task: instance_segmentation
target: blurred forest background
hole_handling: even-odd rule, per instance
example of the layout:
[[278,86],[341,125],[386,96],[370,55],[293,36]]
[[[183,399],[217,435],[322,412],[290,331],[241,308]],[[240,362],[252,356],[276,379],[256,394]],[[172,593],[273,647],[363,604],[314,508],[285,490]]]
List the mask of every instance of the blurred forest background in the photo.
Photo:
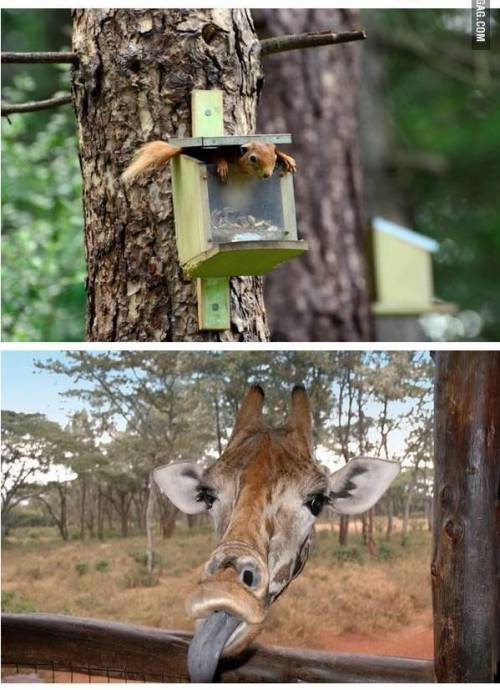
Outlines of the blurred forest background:
[[[463,318],[450,318],[434,335],[438,339],[500,340],[500,296],[498,272],[500,249],[500,208],[498,204],[498,133],[500,126],[500,44],[494,40],[497,29],[497,13],[493,11],[491,51],[471,51],[468,10],[362,10],[356,23],[368,31],[368,40],[361,44],[363,67],[359,84],[365,218],[380,215],[440,241],[440,250],[435,258],[436,293],[441,299],[457,304]],[[5,340],[37,341],[80,340],[84,338],[85,287],[79,166],[72,106],[12,116],[2,127],[3,313],[3,336]],[[70,10],[2,10],[2,44],[4,50],[68,50],[72,40]],[[3,100],[10,102],[43,99],[69,87],[69,66],[10,65],[2,67]]]
[[[260,382],[266,393],[266,419],[274,425],[283,423],[294,382],[305,383],[312,401],[317,457],[331,471],[358,454],[371,454],[400,461],[404,468],[389,490],[370,513],[348,520],[325,509],[317,522],[311,564],[294,586],[304,603],[294,609],[280,605],[267,629],[267,641],[331,647],[330,635],[392,631],[405,624],[425,621],[426,642],[431,645],[429,564],[432,490],[433,364],[428,353],[394,352],[124,352],[106,353],[73,351],[36,363],[31,385],[36,388],[36,372],[65,381],[64,399],[74,402],[64,424],[33,410],[29,394],[23,410],[2,410],[2,457],[3,607],[12,611],[34,610],[111,618],[167,627],[191,627],[183,609],[183,601],[214,544],[209,516],[184,516],[163,496],[156,495],[154,512],[155,558],[148,570],[146,548],[146,513],[151,490],[150,472],[155,466],[172,461],[195,459],[204,466],[216,460],[229,437],[236,412],[249,383]],[[323,640],[314,614],[305,612],[312,596],[324,598],[324,605],[317,606],[318,617],[333,606]],[[17,353],[6,353],[2,364],[12,366]]]

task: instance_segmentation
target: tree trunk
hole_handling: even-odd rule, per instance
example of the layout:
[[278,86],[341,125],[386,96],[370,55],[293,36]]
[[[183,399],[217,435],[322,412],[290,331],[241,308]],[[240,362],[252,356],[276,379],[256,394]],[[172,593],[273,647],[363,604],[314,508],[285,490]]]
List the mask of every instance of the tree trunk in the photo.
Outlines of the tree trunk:
[[[357,105],[357,89],[362,43],[296,51],[267,57],[265,61],[265,83],[259,115],[259,132],[288,131],[293,133],[293,156],[298,160],[298,173],[295,179],[299,232],[310,244],[309,254],[278,269],[266,277],[265,293],[273,340],[300,341],[342,341],[369,340],[372,334],[368,289],[363,250],[363,224],[361,210],[361,172],[359,159]],[[355,28],[359,23],[357,13],[350,10],[267,9],[255,12],[259,36],[290,34],[323,29],[345,30]]]
[[156,490],[152,475],[151,473],[149,481],[149,486],[145,520],[146,524],[146,542],[147,564],[147,570],[150,577],[152,576],[154,564],[154,516],[156,501]]
[[59,517],[56,521],[61,537],[64,541],[68,541],[69,537],[67,519],[67,496],[66,489],[64,485],[61,484],[57,486],[60,500],[60,504]]
[[409,526],[411,507],[411,503],[413,495],[413,490],[410,486],[404,498],[403,509],[402,524],[401,543],[403,546],[406,545],[408,536]]
[[346,546],[348,542],[349,524],[349,515],[341,515],[339,525],[339,545]]
[[220,456],[223,450],[222,445],[221,427],[220,420],[220,409],[219,396],[217,391],[215,394],[214,401],[215,412],[216,430],[217,442],[218,452]]
[[73,11],[73,49],[79,54],[79,66],[72,71],[83,185],[87,271],[87,338],[94,341],[186,341],[255,341],[268,339],[261,278],[231,278],[231,330],[220,332],[198,332],[196,283],[183,277],[178,261],[174,232],[169,166],[129,187],[123,185],[119,177],[137,147],[145,141],[190,135],[190,95],[193,89],[223,89],[226,134],[247,134],[255,131],[256,105],[261,77],[261,65],[257,41],[249,13],[245,10],[202,10],[188,9],[152,10],[99,9]]
[[160,502],[160,517],[162,537],[163,539],[167,539],[171,538],[174,532],[177,513],[180,511],[167,499]]
[[97,498],[97,537],[101,542],[104,538],[104,521],[103,500],[103,496],[101,487],[99,484],[97,491],[98,491]]
[[80,539],[84,541],[85,535],[85,523],[86,501],[86,497],[87,487],[86,478],[84,475],[81,479],[81,491],[80,514]]
[[367,513],[363,513],[361,517],[362,527],[362,541],[365,546],[368,544],[368,515]]
[[193,529],[196,526],[197,522],[198,515],[186,514],[187,520],[187,524],[189,529]]
[[377,546],[374,537],[373,533],[374,525],[374,510],[373,508],[368,511],[367,516],[367,548],[369,553],[372,557],[376,556],[377,552]]
[[425,500],[425,511],[427,523],[427,528],[430,533],[432,531],[433,517],[433,500],[432,496],[427,496]]
[[497,666],[500,623],[498,616],[500,595],[497,576],[497,558],[500,551],[500,534],[496,509],[500,472],[500,352],[440,352],[436,353],[434,506],[433,553],[431,568],[434,617],[434,661],[437,680],[443,683],[484,683],[493,682]]
[[386,529],[386,535],[385,533],[386,540],[390,541],[392,537],[393,529],[393,519],[394,503],[392,495],[389,490],[387,493],[386,504],[386,514],[387,518]]

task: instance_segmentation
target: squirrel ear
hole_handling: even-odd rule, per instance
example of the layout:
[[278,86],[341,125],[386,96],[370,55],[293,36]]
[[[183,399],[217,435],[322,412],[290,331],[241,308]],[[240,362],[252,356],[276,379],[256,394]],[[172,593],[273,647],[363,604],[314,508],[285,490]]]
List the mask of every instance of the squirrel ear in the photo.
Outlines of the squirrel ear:
[[240,152],[242,156],[247,151],[251,144],[250,142],[245,144],[240,145]]

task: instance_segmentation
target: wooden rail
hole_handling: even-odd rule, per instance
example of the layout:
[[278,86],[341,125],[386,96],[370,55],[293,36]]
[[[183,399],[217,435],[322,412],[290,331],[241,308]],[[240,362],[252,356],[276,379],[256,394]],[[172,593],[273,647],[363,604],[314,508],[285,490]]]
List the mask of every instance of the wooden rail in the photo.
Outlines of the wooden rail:
[[[2,664],[46,668],[139,680],[166,682],[188,682],[186,662],[187,651],[191,636],[186,633],[88,619],[46,614],[3,614],[2,619]],[[255,645],[243,657],[222,662],[217,680],[225,682],[431,682],[435,681],[432,661],[428,660],[343,654]]]

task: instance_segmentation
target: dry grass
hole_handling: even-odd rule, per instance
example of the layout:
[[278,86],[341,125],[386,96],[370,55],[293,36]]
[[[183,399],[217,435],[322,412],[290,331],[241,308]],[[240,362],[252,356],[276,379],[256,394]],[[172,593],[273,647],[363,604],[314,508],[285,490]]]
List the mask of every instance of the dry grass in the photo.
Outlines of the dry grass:
[[[61,543],[49,529],[17,529],[4,545],[2,564],[3,610],[49,612],[113,620],[172,629],[192,629],[192,622],[184,613],[184,601],[196,582],[199,568],[214,544],[208,527],[190,531],[180,525],[173,540],[159,541],[160,562],[157,584],[150,586],[140,560],[144,550],[144,538],[112,539],[102,543],[95,541]],[[336,535],[327,530],[317,533],[309,562],[301,576],[294,581],[272,609],[260,640],[272,644],[328,648],[327,636],[353,633],[374,634],[406,627],[417,618],[430,617],[429,534],[418,527],[411,535],[409,543],[404,549],[397,545],[397,536],[391,547],[381,547],[380,559],[368,559],[357,534],[350,535],[350,548],[338,551]]]

